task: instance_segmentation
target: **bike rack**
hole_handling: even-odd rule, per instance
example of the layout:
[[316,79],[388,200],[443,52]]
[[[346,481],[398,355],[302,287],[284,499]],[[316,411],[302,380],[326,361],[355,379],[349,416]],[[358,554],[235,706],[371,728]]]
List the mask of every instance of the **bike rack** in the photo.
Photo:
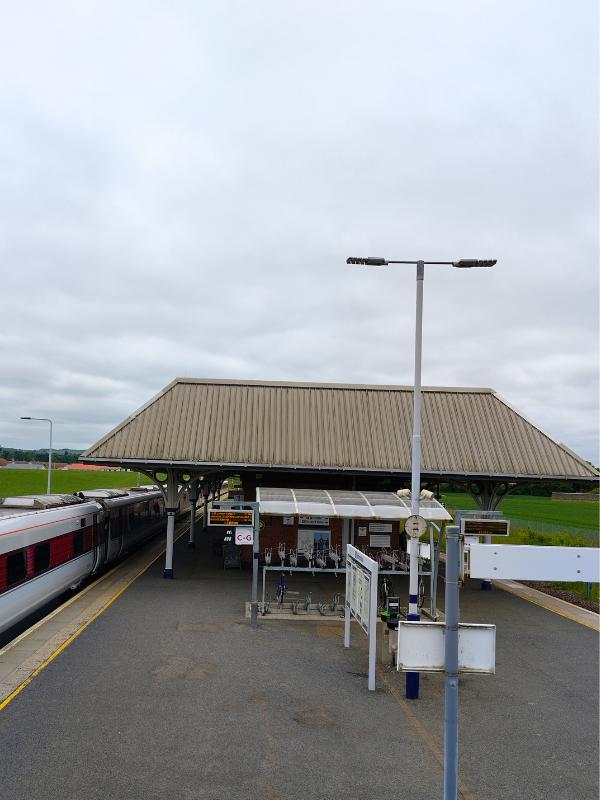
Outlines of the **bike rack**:
[[286,553],[286,549],[285,542],[280,542],[278,546],[278,555],[281,562],[281,563],[282,568],[285,564]]

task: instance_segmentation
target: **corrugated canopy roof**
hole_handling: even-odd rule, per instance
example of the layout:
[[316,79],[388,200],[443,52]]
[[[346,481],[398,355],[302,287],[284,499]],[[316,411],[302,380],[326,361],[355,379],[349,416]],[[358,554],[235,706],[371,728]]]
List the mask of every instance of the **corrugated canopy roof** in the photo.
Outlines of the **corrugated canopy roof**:
[[[411,516],[410,498],[402,498],[391,492],[368,492],[309,489],[269,488],[257,487],[256,496],[261,514],[285,516],[305,515],[357,519],[404,520]],[[451,514],[437,501],[432,499],[421,499],[419,503],[419,513],[425,520],[443,521],[452,520]]]
[[[206,380],[179,378],[91,447],[81,457],[85,462],[152,467],[175,465],[188,468],[234,470],[242,468],[344,471],[355,473],[410,474],[413,387]],[[422,406],[422,475],[467,477],[598,479],[596,470],[563,445],[558,444],[499,397],[491,388],[424,388]]]

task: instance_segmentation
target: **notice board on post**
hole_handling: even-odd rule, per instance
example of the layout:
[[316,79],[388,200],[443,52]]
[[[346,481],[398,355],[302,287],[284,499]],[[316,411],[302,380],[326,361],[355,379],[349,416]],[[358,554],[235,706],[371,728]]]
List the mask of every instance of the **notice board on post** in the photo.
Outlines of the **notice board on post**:
[[346,553],[346,584],[345,607],[345,624],[344,647],[350,647],[350,627],[351,617],[355,618],[361,627],[369,637],[369,661],[368,684],[369,690],[375,690],[375,665],[377,618],[378,563],[348,543]]

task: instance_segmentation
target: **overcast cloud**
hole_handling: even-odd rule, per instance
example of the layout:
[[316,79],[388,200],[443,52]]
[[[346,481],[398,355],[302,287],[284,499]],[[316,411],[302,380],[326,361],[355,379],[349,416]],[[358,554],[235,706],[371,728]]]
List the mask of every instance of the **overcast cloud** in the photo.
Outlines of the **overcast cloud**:
[[490,386],[548,433],[588,459],[598,462],[598,27],[596,0],[521,0],[430,2],[169,2],[3,2],[0,29],[0,206],[1,310],[0,445],[23,447],[47,445],[44,427],[17,421],[24,414],[55,418],[55,445],[83,449],[177,376],[412,384],[415,278],[412,266],[368,270],[344,265],[348,254],[434,259],[499,258],[493,270],[460,270],[433,266],[426,269],[423,380],[428,385]]

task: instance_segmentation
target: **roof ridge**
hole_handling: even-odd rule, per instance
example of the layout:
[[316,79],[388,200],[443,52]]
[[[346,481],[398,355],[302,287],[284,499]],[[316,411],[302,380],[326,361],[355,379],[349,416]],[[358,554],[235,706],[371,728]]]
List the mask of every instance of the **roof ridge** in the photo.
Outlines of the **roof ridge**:
[[[370,384],[311,382],[231,379],[217,378],[204,378],[176,377],[169,386],[176,384],[223,385],[286,388],[316,388],[321,389],[326,388],[344,390],[404,391],[413,391],[413,385],[390,384]],[[482,394],[495,394],[495,389],[488,387],[423,386],[422,391],[475,393]]]

